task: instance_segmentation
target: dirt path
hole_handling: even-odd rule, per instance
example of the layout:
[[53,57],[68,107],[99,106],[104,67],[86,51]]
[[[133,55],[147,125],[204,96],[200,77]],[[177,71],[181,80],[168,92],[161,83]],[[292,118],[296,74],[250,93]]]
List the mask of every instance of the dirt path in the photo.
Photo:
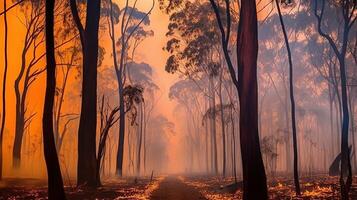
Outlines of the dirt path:
[[176,177],[167,177],[166,179],[161,182],[158,189],[153,192],[150,198],[152,200],[201,200],[205,199],[199,192],[197,189],[186,184],[180,180]]

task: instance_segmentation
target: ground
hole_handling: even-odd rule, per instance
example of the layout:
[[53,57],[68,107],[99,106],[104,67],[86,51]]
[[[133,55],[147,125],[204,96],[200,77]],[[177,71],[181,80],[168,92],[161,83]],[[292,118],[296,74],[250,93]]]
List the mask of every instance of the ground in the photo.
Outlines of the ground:
[[[147,178],[137,179],[133,177],[129,178],[106,180],[101,187],[96,190],[92,190],[70,186],[65,186],[67,198],[71,200],[90,199],[118,199],[139,200],[143,199],[162,200],[194,200],[207,199],[211,200],[226,199],[241,199],[242,193],[240,189],[236,190],[231,184],[235,181],[231,178],[195,176],[161,176],[153,179]],[[269,190],[269,199],[292,199],[296,200],[305,199],[339,199],[338,177],[331,177],[324,175],[301,177],[302,196],[296,197],[293,189],[292,180],[283,177],[279,177],[269,180],[268,184]],[[5,178],[0,184],[0,200],[35,199],[46,199],[47,194],[46,181],[35,179],[15,179]],[[353,185],[350,193],[352,199],[357,199],[357,177],[354,177]]]

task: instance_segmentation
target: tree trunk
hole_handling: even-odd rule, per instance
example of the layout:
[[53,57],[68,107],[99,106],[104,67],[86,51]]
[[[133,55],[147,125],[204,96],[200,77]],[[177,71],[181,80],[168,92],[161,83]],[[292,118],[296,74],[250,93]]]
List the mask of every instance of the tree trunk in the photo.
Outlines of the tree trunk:
[[24,115],[20,112],[22,111],[16,111],[16,117],[15,132],[15,136],[13,148],[13,166],[15,169],[20,167],[21,157],[22,142],[24,130]]
[[[343,119],[342,123],[341,148],[342,157],[341,158],[341,168],[340,177],[341,191],[341,195],[342,199],[349,199],[349,192],[351,187],[352,181],[352,175],[351,164],[348,147],[348,143],[349,123],[349,119],[348,102],[346,82],[345,57],[345,52],[347,51],[343,50],[341,55],[339,59],[340,66],[341,84],[342,107]],[[347,40],[348,36],[348,33],[346,37],[346,29],[344,35],[344,40]],[[347,177],[346,181],[344,172],[346,171],[348,172]],[[342,46],[345,50],[346,49],[347,43],[347,42],[345,42],[346,44]]]
[[141,102],[140,107],[140,111],[139,109],[140,114],[139,133],[139,139],[138,150],[137,161],[137,165],[136,174],[139,175],[140,175],[141,163],[141,154],[142,148],[143,132],[143,105]]
[[54,8],[55,0],[46,0],[46,53],[47,67],[46,71],[47,75],[46,80],[46,89],[44,107],[42,122],[43,135],[44,151],[44,155],[46,163],[48,180],[48,199],[55,199],[62,200],[66,199],[64,191],[59,161],[58,160],[54,138],[53,125],[53,108],[56,85],[56,67],[54,45]]
[[[97,117],[97,75],[98,53],[98,34],[100,14],[100,8],[101,0],[93,0],[87,1],[86,18],[86,27],[84,31],[80,26],[79,28],[81,39],[83,55],[83,72],[82,89],[81,110],[78,134],[78,154],[77,177],[77,185],[85,185],[91,187],[96,187],[97,182],[96,169],[97,171],[96,152],[96,131],[97,123],[96,125]],[[72,14],[73,12],[73,5],[76,6],[75,1],[71,0]],[[78,21],[76,26],[78,27]]]
[[[351,135],[352,145],[355,149],[356,147],[355,140],[355,136],[354,113],[354,100],[352,96],[352,92],[353,88],[351,88],[348,94],[349,94],[348,98],[349,110],[351,120]],[[356,154],[354,154],[353,157],[354,171],[356,170],[357,162]]]
[[222,153],[223,161],[222,167],[223,177],[227,176],[226,175],[226,140],[226,134],[225,130],[224,113],[223,106],[222,89],[222,82],[223,70],[221,70],[220,78],[219,83],[219,96],[220,106],[221,112],[220,112],[222,136],[222,143],[223,155]]
[[[206,173],[208,174],[210,173],[209,164],[209,134],[208,123],[208,119],[206,118],[204,119],[205,133],[205,153],[206,169]],[[205,104],[205,110],[209,109],[208,108],[207,102],[205,98],[204,100]]]
[[[233,153],[232,157],[233,157],[232,161],[233,163],[232,168],[233,166],[233,172],[235,183],[238,183],[237,179],[236,160],[236,145],[235,132],[235,128],[233,112],[233,108],[231,108],[230,111],[230,115],[232,136],[233,149]],[[232,104],[233,107],[233,102],[231,102]]]
[[332,159],[334,156],[335,152],[334,147],[335,149],[334,133],[333,135],[334,131],[334,128],[333,123],[334,125],[333,114],[333,103],[332,88],[329,83],[328,87],[329,95],[329,115],[330,127],[330,131],[331,139],[330,137],[331,143],[331,148],[330,146],[331,150],[329,151],[331,151],[330,155]]
[[290,93],[291,113],[291,118],[292,128],[293,140],[294,160],[294,180],[296,196],[301,194],[300,189],[299,179],[298,170],[298,159],[297,140],[295,112],[295,103],[293,85],[293,72],[292,59],[288,38],[285,27],[284,23],[280,9],[279,1],[275,0],[277,7],[278,12],[283,34],[284,35],[284,39],[288,54],[289,66],[289,83]]
[[243,0],[241,3],[240,18],[238,30],[237,61],[238,59],[238,88],[240,108],[240,116],[239,121],[241,150],[243,173],[243,199],[249,200],[260,199],[268,199],[267,190],[266,178],[264,166],[261,154],[258,129],[258,103],[257,70],[258,38],[256,2],[249,0]]
[[7,21],[6,4],[6,0],[4,0],[4,4],[3,2],[4,8],[4,30],[4,57],[4,67],[2,91],[2,115],[0,115],[1,119],[0,136],[0,180],[2,180],[3,174],[3,136],[5,127],[6,111],[6,83],[7,75],[8,63],[7,48],[8,28]]
[[217,151],[216,126],[216,122],[215,101],[215,96],[214,87],[213,78],[210,74],[209,81],[209,89],[211,94],[210,103],[210,107],[212,110],[212,116],[210,116],[211,127],[212,141],[213,155],[212,153],[213,169],[213,173],[216,175],[218,175],[218,166]]
[[[26,66],[26,54],[28,50],[26,40],[22,51],[21,60],[21,66],[20,71],[15,80],[14,87],[16,101],[15,99],[15,110],[16,108],[15,115],[16,113],[15,120],[15,132],[13,148],[13,168],[17,168],[20,166],[21,158],[22,141],[24,129],[24,113],[23,113],[21,108],[22,102],[22,94],[20,90],[20,83],[25,71]],[[30,34],[30,30],[28,28],[26,34],[26,35]]]
[[[121,52],[119,68],[116,64],[115,67],[118,85],[119,104],[120,108],[119,113],[120,113],[119,124],[119,137],[117,154],[116,167],[116,174],[121,177],[122,176],[123,166],[124,152],[125,130],[125,105],[124,98],[123,94],[124,88],[123,74],[125,73],[124,68],[124,59],[126,48],[126,41],[125,36],[126,32],[124,24],[124,18],[126,14],[128,7],[128,0],[127,0],[121,26]],[[115,60],[115,64],[116,62],[117,63],[116,59]],[[116,54],[116,52],[113,53]],[[114,45],[115,47],[115,42]]]
[[[322,31],[321,25],[325,7],[326,0],[322,1],[321,11],[319,14],[317,10],[318,1],[315,0],[314,11],[315,17],[317,18],[318,24],[317,26],[319,34],[327,40],[331,48],[334,52],[338,60],[339,65],[341,96],[339,107],[340,109],[342,105],[342,119],[341,144],[341,162],[340,181],[341,199],[345,200],[349,199],[349,193],[352,183],[352,175],[351,162],[349,154],[348,142],[349,136],[349,117],[348,102],[347,89],[346,66],[345,61],[350,29],[354,23],[356,18],[353,18],[353,13],[350,16],[350,8],[352,5],[352,13],[356,5],[356,2],[350,2],[349,0],[341,1],[338,5],[341,10],[343,17],[343,33],[340,50],[332,38],[332,37]],[[338,86],[336,90],[337,97],[339,97]]]

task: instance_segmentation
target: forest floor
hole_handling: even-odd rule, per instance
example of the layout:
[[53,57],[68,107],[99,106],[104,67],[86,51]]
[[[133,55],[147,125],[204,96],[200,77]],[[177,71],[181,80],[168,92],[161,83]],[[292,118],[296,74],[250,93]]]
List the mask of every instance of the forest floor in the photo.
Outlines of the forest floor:
[[[105,180],[102,187],[100,187],[96,190],[91,190],[82,188],[67,186],[65,187],[66,195],[69,200],[116,199],[143,200],[143,199],[162,200],[198,200],[205,199],[214,200],[241,199],[242,193],[240,184],[236,185],[231,185],[234,181],[233,178],[209,177],[201,176],[161,176],[154,178],[151,182],[150,178],[143,178],[137,179],[133,177],[120,179],[113,178],[109,180]],[[293,182],[285,177],[277,177],[268,181],[269,193],[269,199],[276,200],[283,200],[291,199],[295,200],[316,199],[339,199],[339,190],[338,177],[331,177],[324,175],[315,175],[317,176],[303,177],[300,179],[302,195],[298,197],[295,196]],[[47,194],[46,181],[37,179],[31,179],[5,178],[0,184],[0,200],[47,199]],[[357,199],[357,176],[354,176],[353,183],[350,194],[352,199]]]
[[[339,182],[339,177],[332,177],[325,175],[314,175],[316,176],[302,177],[300,178],[301,192],[301,196],[296,197],[294,187],[293,180],[289,179],[286,177],[277,177],[268,181],[269,199],[274,200],[301,200],[324,199],[333,200],[340,199]],[[208,178],[203,176],[189,177],[181,177],[179,178],[185,183],[196,188],[206,199],[215,200],[242,199],[241,181],[237,185],[233,186],[234,180],[233,178],[212,177]],[[350,193],[350,199],[357,199],[357,176],[354,175],[352,187]]]
[[206,199],[199,191],[199,190],[185,183],[181,180],[176,177],[172,176],[165,178],[159,185],[158,189],[153,192],[150,198],[152,200],[191,200],[189,199],[197,200]]
[[[97,190],[81,188],[82,187],[66,186],[65,189],[67,200],[102,200],[121,199],[140,200],[149,199],[152,192],[157,189],[159,184],[164,178],[162,177],[158,177],[151,180],[148,178],[143,178],[137,179],[134,177],[119,179],[115,178],[103,181],[102,187],[97,188]],[[0,183],[0,200],[40,200],[47,199],[47,183],[45,180],[16,178],[4,178]]]

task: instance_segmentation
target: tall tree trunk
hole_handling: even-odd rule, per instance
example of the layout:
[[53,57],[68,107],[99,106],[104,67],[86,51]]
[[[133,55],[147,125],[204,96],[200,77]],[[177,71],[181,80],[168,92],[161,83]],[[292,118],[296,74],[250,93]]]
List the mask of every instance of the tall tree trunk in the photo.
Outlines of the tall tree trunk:
[[[233,163],[232,168],[233,166],[233,172],[235,183],[239,182],[237,180],[236,159],[236,145],[235,132],[235,128],[233,111],[233,107],[230,110],[230,115],[232,136],[233,149],[233,153],[232,157],[233,157],[232,161]],[[230,103],[232,103],[232,107],[233,106],[233,102]]]
[[143,124],[144,122],[143,127],[144,125],[143,130],[143,165],[144,175],[146,175],[146,157],[147,153],[146,144],[147,136],[146,134],[147,118],[150,117],[145,114],[147,112],[146,109],[145,102],[143,102],[144,106],[143,107],[144,111],[143,112]]
[[[355,139],[355,133],[354,116],[354,99],[352,95],[353,95],[352,93],[354,88],[350,88],[348,95],[349,112],[351,120],[351,136],[352,144],[353,148],[356,148]],[[353,163],[354,167],[353,171],[357,170],[356,169],[357,163],[356,157],[356,154],[354,154],[353,157]]]
[[[341,154],[340,181],[341,199],[345,200],[349,199],[349,193],[352,183],[352,171],[351,166],[350,153],[348,145],[349,134],[349,112],[348,105],[347,86],[346,69],[346,65],[345,61],[349,36],[349,32],[354,23],[357,17],[353,15],[357,2],[356,1],[342,0],[338,5],[341,10],[343,18],[343,33],[340,50],[332,38],[332,37],[323,31],[321,27],[325,6],[326,0],[322,0],[321,10],[319,14],[317,10],[318,2],[319,1],[315,0],[314,11],[315,16],[318,22],[317,26],[319,34],[327,40],[331,48],[334,52],[338,60],[339,65],[341,96],[339,107],[343,106],[342,107],[342,119],[341,144]],[[338,94],[338,89],[336,89],[336,93]]]
[[210,120],[212,139],[212,144],[213,152],[212,156],[213,172],[215,175],[218,175],[218,163],[217,152],[216,125],[216,121],[215,102],[215,96],[214,87],[213,78],[210,74],[209,81],[209,89],[211,94],[210,103],[210,109],[212,109],[212,116],[210,116]]
[[[19,73],[16,78],[15,81],[14,85],[15,97],[15,110],[15,132],[13,148],[13,156],[12,154],[13,162],[13,168],[18,168],[20,165],[21,157],[22,141],[24,130],[24,113],[23,113],[21,108],[22,102],[22,97],[20,87],[20,83],[25,71],[26,65],[26,54],[28,50],[27,45],[28,45],[25,41],[25,44],[22,52],[21,59],[21,67]],[[26,34],[26,35],[30,35],[30,31],[28,27]],[[26,42],[27,40],[27,36],[25,40]]]
[[222,90],[222,86],[223,70],[221,70],[220,78],[219,83],[219,94],[220,108],[221,110],[220,115],[221,121],[222,139],[222,143],[223,155],[222,153],[223,160],[222,169],[223,175],[225,178],[226,174],[226,148],[226,134],[225,129],[224,114],[223,105]]
[[8,65],[7,46],[8,31],[7,18],[7,14],[6,10],[7,8],[6,4],[6,0],[4,0],[4,4],[3,2],[4,8],[4,34],[4,67],[2,89],[2,113],[1,118],[0,137],[0,180],[2,180],[3,174],[3,136],[5,127],[6,113],[6,85],[7,73]]
[[[340,54],[338,58],[340,66],[341,86],[342,108],[342,112],[343,116],[342,120],[341,145],[341,151],[342,155],[341,160],[341,176],[340,174],[341,193],[342,199],[349,199],[349,192],[351,187],[352,181],[352,171],[351,166],[350,155],[348,146],[349,132],[349,112],[348,107],[347,86],[347,82],[345,65],[345,61],[346,51],[348,39],[348,24],[345,20],[344,28],[343,43]],[[345,179],[345,172],[347,172],[347,176]]]
[[331,159],[333,159],[335,155],[335,148],[334,134],[334,130],[333,109],[333,103],[332,88],[329,83],[328,87],[329,95],[329,115],[330,127],[330,131],[331,139],[330,137],[331,143],[331,151],[330,155]]
[[[342,156],[341,159],[341,173],[340,177],[341,191],[342,199],[349,199],[349,192],[351,187],[352,181],[352,175],[351,164],[348,147],[349,120],[348,101],[347,96],[346,81],[345,58],[343,54],[343,57],[339,58],[340,66],[341,81],[342,105],[343,119],[342,124],[341,147]],[[345,172],[347,172],[347,178],[345,181]]]
[[298,161],[297,138],[295,109],[295,103],[293,85],[293,73],[292,58],[289,43],[288,38],[285,27],[280,8],[279,1],[275,0],[276,3],[279,16],[280,23],[282,28],[283,36],[284,34],[284,39],[288,54],[289,66],[289,83],[290,93],[291,113],[292,133],[293,137],[293,141],[294,159],[294,180],[296,196],[301,194],[299,181],[298,168]]
[[[289,175],[291,172],[292,167],[293,169],[291,162],[291,137],[289,129],[290,129],[290,125],[289,120],[290,122],[288,100],[289,99],[287,90],[286,85],[285,87],[284,85],[285,101],[284,111],[285,117],[285,125],[286,129],[282,132],[285,134],[285,150],[286,155],[285,159],[286,167],[286,171]],[[285,81],[284,84],[285,85]]]
[[237,47],[238,73],[238,88],[240,108],[240,116],[239,121],[241,150],[243,173],[243,199],[249,200],[260,199],[268,199],[267,191],[266,176],[260,148],[258,128],[258,98],[257,75],[258,34],[257,25],[257,17],[256,2],[251,0],[243,0],[241,3],[240,18],[238,30],[238,36],[237,41],[239,41]]
[[96,187],[98,183],[96,173],[97,168],[96,149],[97,106],[97,76],[98,54],[98,36],[101,0],[95,0],[87,1],[85,30],[78,15],[76,0],[70,0],[71,11],[75,22],[79,31],[82,46],[83,58],[83,72],[82,89],[81,110],[78,134],[78,154],[77,177],[77,185],[85,185],[91,187]]
[[42,122],[43,135],[44,151],[44,155],[46,163],[48,180],[48,198],[52,200],[53,199],[63,200],[66,199],[64,191],[59,161],[58,160],[54,138],[53,125],[53,108],[56,85],[56,67],[54,45],[54,10],[55,0],[46,0],[46,55],[47,67],[46,71],[47,75],[46,80],[46,89],[44,107]]
[[139,175],[140,175],[141,163],[141,156],[143,135],[143,105],[142,103],[138,106],[140,106],[140,110],[139,111],[140,115],[139,132],[139,139],[138,150],[137,161],[137,165],[136,174]]
[[123,85],[122,74],[123,70],[117,70],[117,76],[119,88],[119,103],[120,107],[119,114],[120,112],[119,127],[119,137],[117,155],[116,169],[116,173],[118,176],[122,176],[123,166],[124,147],[125,133],[125,112],[124,108],[125,106],[123,94],[124,87]]
[[[116,73],[118,85],[118,89],[119,103],[120,108],[119,113],[120,113],[119,124],[119,137],[117,154],[116,165],[116,174],[121,177],[123,173],[123,166],[124,152],[125,130],[125,105],[123,93],[124,89],[124,83],[123,76],[125,72],[124,69],[124,59],[126,48],[126,40],[125,36],[126,32],[124,22],[124,18],[126,14],[128,7],[128,0],[126,0],[126,4],[125,9],[122,20],[121,29],[121,50],[120,61],[119,66],[115,66]],[[115,51],[114,54],[116,53]]]
[[[206,169],[206,173],[208,174],[210,173],[209,164],[209,137],[208,120],[207,118],[204,119],[205,133],[205,153]],[[209,109],[208,108],[207,102],[205,97],[204,101],[205,103],[205,110]]]

